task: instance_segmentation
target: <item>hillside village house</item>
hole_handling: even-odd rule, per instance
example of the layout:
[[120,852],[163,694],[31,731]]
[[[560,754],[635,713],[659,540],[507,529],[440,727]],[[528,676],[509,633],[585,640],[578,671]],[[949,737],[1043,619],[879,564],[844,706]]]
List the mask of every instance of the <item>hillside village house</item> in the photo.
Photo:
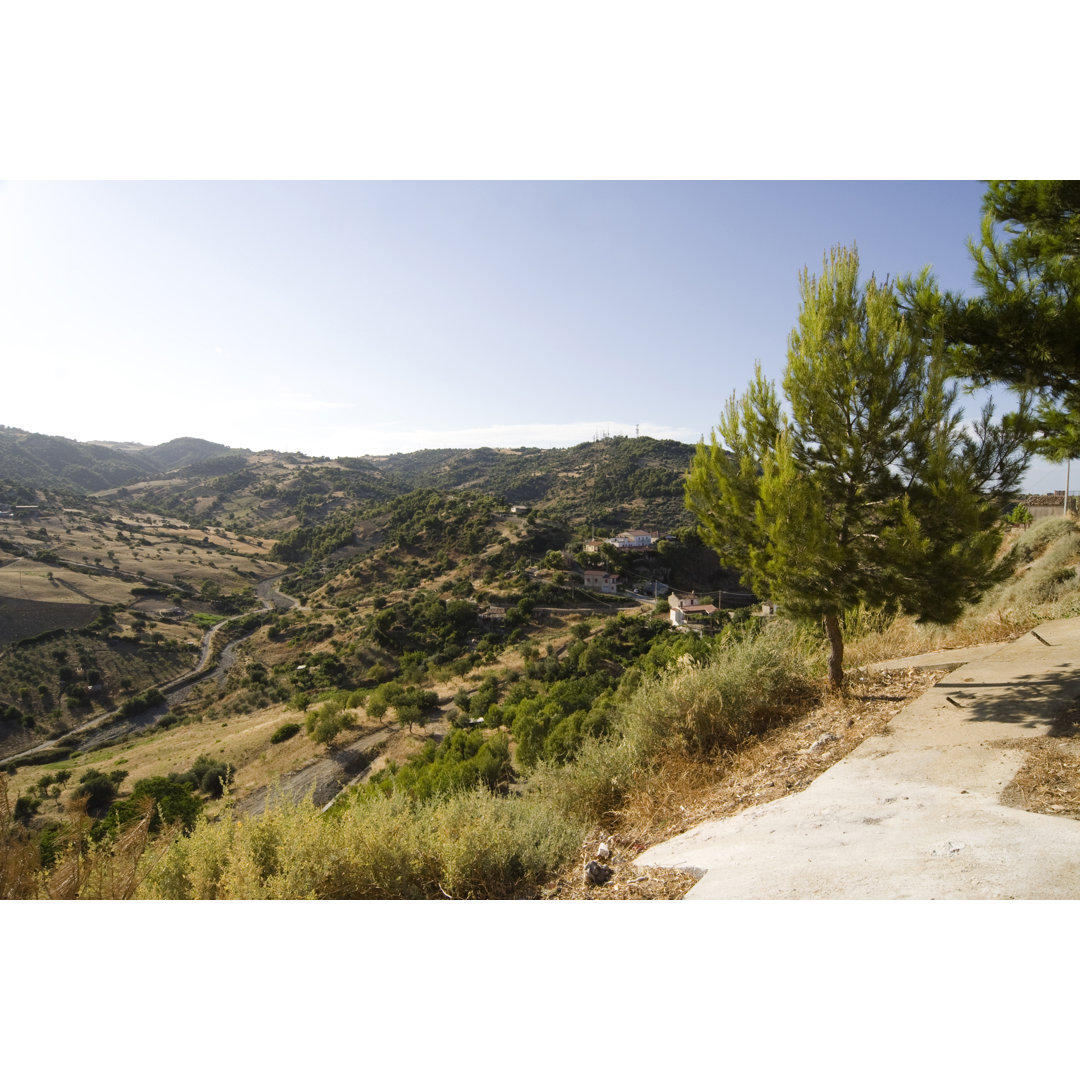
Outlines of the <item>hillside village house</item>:
[[594,553],[598,551],[605,545],[609,545],[621,550],[641,550],[654,548],[660,538],[656,533],[643,530],[629,530],[620,533],[610,538],[592,538],[584,543],[583,548],[585,552]]
[[615,547],[621,549],[640,549],[654,547],[658,539],[653,533],[643,530],[630,530],[618,534],[609,541]]
[[[1052,494],[1025,496],[1021,501],[1029,510],[1034,520],[1038,520],[1046,517],[1063,516],[1065,501],[1065,493],[1063,489]],[[1072,494],[1069,498],[1069,509],[1071,513],[1077,513],[1077,497]]]
[[601,569],[585,569],[584,574],[584,587],[589,590],[610,594],[616,594],[618,576]]
[[699,603],[698,599],[694,593],[684,597],[679,597],[673,591],[668,598],[671,624],[675,626],[684,625],[688,616],[713,616],[720,610],[716,605],[705,603]]

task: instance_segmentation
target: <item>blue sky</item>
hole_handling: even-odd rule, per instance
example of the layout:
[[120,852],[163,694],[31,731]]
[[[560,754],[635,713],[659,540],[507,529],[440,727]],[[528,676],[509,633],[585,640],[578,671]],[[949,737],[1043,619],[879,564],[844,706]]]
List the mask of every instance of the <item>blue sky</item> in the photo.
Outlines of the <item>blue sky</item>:
[[[384,182],[13,182],[0,187],[0,350],[8,362],[2,423],[68,437],[156,443],[187,434],[233,445],[337,456],[451,446],[571,445],[604,432],[696,440],[711,429],[727,396],[745,387],[755,361],[779,378],[798,304],[798,273],[836,243],[857,244],[864,272],[897,276],[930,265],[944,287],[973,292],[966,239],[977,231],[982,184],[962,181]],[[1033,491],[1061,487],[1058,470],[1038,463],[1028,475]]]

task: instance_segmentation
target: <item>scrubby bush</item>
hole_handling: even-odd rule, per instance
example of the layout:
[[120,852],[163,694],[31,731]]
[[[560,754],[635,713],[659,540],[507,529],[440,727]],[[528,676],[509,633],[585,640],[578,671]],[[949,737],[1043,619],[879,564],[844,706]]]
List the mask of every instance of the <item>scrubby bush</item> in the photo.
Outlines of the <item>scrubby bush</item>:
[[637,754],[645,756],[674,751],[697,759],[734,748],[748,736],[756,734],[783,719],[812,692],[807,645],[793,624],[777,621],[755,637],[729,640],[706,663],[678,663],[675,671],[643,683],[624,711],[622,722],[624,737],[638,747]]
[[326,815],[309,802],[293,805],[284,800],[269,804],[261,817],[240,822],[227,814],[220,822],[199,821],[190,836],[175,841],[154,866],[138,895],[148,898],[203,899],[428,899],[451,898],[496,899],[529,898],[576,853],[582,838],[582,828],[544,803],[526,798],[509,800],[478,790],[417,804],[402,795],[357,799]]
[[88,769],[80,778],[80,783],[73,793],[76,799],[86,798],[86,812],[92,815],[98,815],[104,812],[117,796],[119,791],[119,786],[128,774],[125,770],[113,770],[107,775],[96,769]]
[[235,771],[233,766],[229,763],[211,758],[209,755],[200,755],[185,774],[170,774],[169,779],[182,783],[188,783],[193,787],[214,798],[220,797]]
[[418,801],[455,791],[468,790],[481,785],[492,791],[504,786],[514,776],[510,761],[509,738],[505,733],[497,733],[488,737],[481,731],[455,728],[439,744],[430,741],[404,766],[381,774],[373,780],[373,786],[384,792],[401,792]]
[[308,714],[305,724],[306,730],[313,740],[330,748],[335,739],[349,724],[349,719],[345,714],[342,703],[338,700],[332,700],[326,702],[316,710]]
[[123,825],[140,818],[146,813],[149,802],[154,804],[148,825],[151,834],[157,833],[164,824],[178,824],[186,833],[191,830],[202,811],[202,803],[193,792],[190,782],[183,782],[163,776],[156,776],[142,779],[136,782],[131,796],[124,800],[113,803],[105,819],[105,826],[114,832]]
[[117,716],[121,718],[127,718],[138,714],[161,703],[166,699],[160,690],[152,687],[147,690],[141,695],[137,695],[124,702],[117,711]]
[[809,667],[809,649],[795,626],[778,621],[754,636],[719,641],[704,660],[696,661],[688,654],[662,673],[644,677],[624,702],[618,702],[612,731],[604,737],[584,739],[570,763],[559,767],[550,759],[537,763],[528,785],[562,813],[584,822],[602,822],[636,790],[646,789],[655,773],[666,765],[711,760],[718,754],[735,749],[741,742],[800,711],[815,691]]
[[286,723],[277,728],[270,737],[270,744],[277,744],[286,741],[296,735],[300,730],[300,725],[296,723]]
[[572,762],[562,766],[542,761],[528,779],[530,791],[567,817],[585,823],[604,822],[612,811],[619,807],[630,793],[637,788],[647,786],[651,772],[657,763],[638,757],[638,747],[616,733],[605,737],[587,740],[579,748]]
[[1027,528],[1033,523],[1033,516],[1029,508],[1022,504],[1018,504],[1005,518],[1006,522],[1011,525]]

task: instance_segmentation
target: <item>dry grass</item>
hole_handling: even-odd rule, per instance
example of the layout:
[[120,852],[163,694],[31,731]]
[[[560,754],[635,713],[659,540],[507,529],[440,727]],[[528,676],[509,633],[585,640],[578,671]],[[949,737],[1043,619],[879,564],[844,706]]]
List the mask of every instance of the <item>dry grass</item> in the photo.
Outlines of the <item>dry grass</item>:
[[219,822],[199,821],[192,833],[173,844],[150,874],[139,896],[167,899],[203,898],[208,899],[502,899],[535,897],[548,874],[571,854],[580,837],[580,829],[537,800],[503,798],[482,789],[415,805],[402,794],[345,802],[336,813],[322,814],[310,804],[289,805],[279,799],[257,819],[225,816]]
[[43,604],[108,604],[127,603],[131,601],[131,584],[109,576],[91,577],[68,568],[53,566],[33,560],[19,557],[0,566],[0,596]]
[[131,899],[178,834],[176,829],[166,830],[154,841],[150,836],[151,804],[147,805],[145,814],[122,829],[114,840],[96,844],[90,838],[91,820],[80,803],[65,824],[58,840],[65,850],[52,868],[42,868],[37,836],[13,819],[4,777],[0,774],[0,899]]
[[961,622],[950,626],[919,625],[911,616],[898,616],[882,629],[867,635],[853,638],[845,647],[845,668],[850,670],[887,660],[945,649],[1009,641],[1019,636],[1044,619],[1001,608],[985,611],[975,611]]
[[[218,528],[203,530],[175,524],[139,525],[139,531],[127,533],[133,522],[122,518],[103,523],[69,512],[39,515],[29,521],[7,520],[0,522],[0,536],[33,550],[50,548],[62,559],[93,569],[99,566],[170,583],[184,582],[197,585],[209,578],[229,593],[248,586],[251,571],[263,577],[286,568],[267,561],[267,549]],[[53,567],[27,558],[0,568],[0,595],[34,599],[39,602],[77,602],[78,594],[46,580],[49,571],[89,595],[83,602],[102,604],[129,603],[131,582],[109,576],[89,577],[61,564]],[[203,544],[204,536],[214,545],[213,551]],[[43,539],[38,530],[44,528],[48,535]],[[118,530],[126,534],[118,540]]]
[[[145,777],[186,771],[201,754],[232,763],[236,767],[231,789],[237,797],[243,797],[300,768],[325,752],[302,733],[283,743],[270,745],[270,735],[285,722],[303,722],[303,715],[285,705],[276,705],[253,713],[221,720],[206,720],[134,737],[120,744],[90,751],[65,761],[37,766],[22,767],[10,782],[13,797],[31,792],[43,774],[53,773],[60,768],[70,768],[77,777],[88,768],[96,768],[107,773],[117,769],[126,770],[125,790]],[[343,741],[364,733],[362,722]]]
[[955,623],[948,626],[919,625],[913,617],[902,616],[892,619],[864,610],[847,617],[845,666],[850,669],[876,662],[936,650],[1010,641],[1043,622],[1080,614],[1080,582],[1076,576],[1080,563],[1080,530],[1072,519],[1054,518],[1043,521],[1026,532],[1014,534],[1003,544],[1003,556],[1012,548],[1015,570],[1007,580],[993,587]]
[[1080,818],[1080,700],[1069,705],[1056,720],[1051,734],[1037,739],[1016,741],[1015,745],[1027,752],[1024,763],[1002,794],[1001,803],[1031,812]]

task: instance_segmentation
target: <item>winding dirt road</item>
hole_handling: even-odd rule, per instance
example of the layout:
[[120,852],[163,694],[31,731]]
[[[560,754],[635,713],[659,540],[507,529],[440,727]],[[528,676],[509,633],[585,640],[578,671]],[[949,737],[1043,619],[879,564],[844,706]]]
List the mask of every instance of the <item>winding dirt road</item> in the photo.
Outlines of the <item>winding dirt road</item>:
[[[196,684],[215,675],[223,676],[236,660],[236,648],[248,635],[228,644],[215,662],[211,662],[217,637],[231,623],[246,616],[237,615],[224,618],[204,633],[198,662],[192,670],[157,687],[165,696],[164,701],[138,714],[122,718],[114,711],[91,719],[54,739],[46,740],[0,760],[0,764],[16,763],[25,756],[56,748],[61,740],[73,736],[85,736],[79,740],[78,749],[85,750],[147,728],[185,698]],[[277,590],[276,583],[285,575],[279,574],[257,583],[255,593],[265,610],[285,611],[299,606],[299,601]]]

